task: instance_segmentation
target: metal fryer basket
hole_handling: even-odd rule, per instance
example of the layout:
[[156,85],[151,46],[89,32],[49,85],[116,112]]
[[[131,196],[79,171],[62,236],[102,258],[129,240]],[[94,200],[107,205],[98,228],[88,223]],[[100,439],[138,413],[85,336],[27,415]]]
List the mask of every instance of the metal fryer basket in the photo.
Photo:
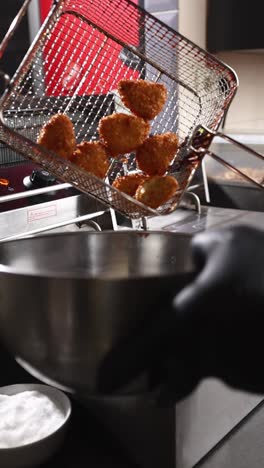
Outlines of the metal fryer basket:
[[[132,219],[140,218],[145,216],[166,214],[176,208],[205,152],[200,152],[190,144],[193,134],[200,125],[213,132],[217,129],[236,91],[237,81],[235,73],[227,66],[164,24],[129,0],[58,0],[55,4],[12,80],[1,101],[0,139],[12,148],[45,168],[59,178],[71,184]],[[168,91],[168,98],[163,110],[152,122],[151,134],[156,134],[171,131],[177,133],[180,141],[180,149],[168,172],[177,178],[180,188],[175,197],[155,211],[111,186],[112,181],[120,174],[136,169],[134,154],[128,155],[127,162],[113,161],[106,180],[99,179],[38,145],[36,139],[41,125],[57,112],[67,113],[74,123],[78,143],[85,139],[94,140],[97,136],[94,126],[99,114],[93,110],[99,108],[100,116],[124,110],[116,91],[120,78],[140,78],[164,84]],[[87,101],[87,96],[93,97],[91,102]],[[102,102],[101,110],[98,104],[99,98]],[[201,143],[204,151],[207,144]]]

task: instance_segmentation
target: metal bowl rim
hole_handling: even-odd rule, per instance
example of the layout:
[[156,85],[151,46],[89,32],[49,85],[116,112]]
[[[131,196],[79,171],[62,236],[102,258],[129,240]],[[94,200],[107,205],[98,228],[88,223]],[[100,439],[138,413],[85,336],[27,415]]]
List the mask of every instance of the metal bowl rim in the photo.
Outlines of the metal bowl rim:
[[[106,275],[94,276],[76,272],[50,271],[44,269],[37,274],[28,272],[24,273],[15,267],[9,266],[2,264],[0,259],[0,274],[5,274],[15,277],[23,277],[45,279],[68,280],[79,280],[97,282],[110,282],[121,281],[125,282],[129,280],[137,281],[158,278],[174,277],[182,275],[184,273],[179,272],[164,274],[148,274],[140,277],[131,275],[129,278],[124,278],[120,276],[113,277]],[[48,235],[43,235],[34,237],[30,236],[4,242],[0,242],[3,246],[19,242],[38,241],[36,240],[64,237],[74,237],[78,236],[82,237],[99,236],[120,236],[129,235],[129,237],[138,237],[159,236],[191,239],[191,235],[189,234],[158,230],[152,231],[123,230],[117,231],[105,230],[107,231],[99,232],[95,231],[83,232],[56,233]],[[192,273],[191,269],[185,273]],[[1,245],[0,246],[0,253],[1,251]]]

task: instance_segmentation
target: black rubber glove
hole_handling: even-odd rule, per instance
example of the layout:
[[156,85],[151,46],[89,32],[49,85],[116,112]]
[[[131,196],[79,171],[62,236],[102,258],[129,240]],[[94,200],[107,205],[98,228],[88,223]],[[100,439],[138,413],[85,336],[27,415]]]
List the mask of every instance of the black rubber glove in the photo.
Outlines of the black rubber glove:
[[187,396],[204,377],[210,376],[219,378],[233,387],[254,392],[264,392],[264,232],[247,226],[237,226],[202,233],[195,236],[192,243],[192,253],[197,272],[196,279],[176,296],[170,309],[161,311],[159,316],[134,336],[129,338],[109,355],[102,366],[99,382],[101,390],[105,392],[119,391],[126,384],[142,372],[148,372],[153,385],[161,385],[162,391],[160,395],[161,402],[171,404]]

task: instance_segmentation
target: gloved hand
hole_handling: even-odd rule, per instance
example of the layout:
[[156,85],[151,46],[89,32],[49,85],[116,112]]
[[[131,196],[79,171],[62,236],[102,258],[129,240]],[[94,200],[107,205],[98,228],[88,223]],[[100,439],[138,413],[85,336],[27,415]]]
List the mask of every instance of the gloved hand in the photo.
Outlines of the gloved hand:
[[158,317],[145,327],[135,336],[129,337],[108,356],[102,367],[99,382],[100,389],[105,392],[119,391],[123,386],[142,372],[148,372],[153,385],[161,385],[160,402],[171,404],[188,395],[203,378],[211,376],[221,379],[233,387],[254,392],[264,392],[264,232],[251,227],[237,226],[211,231],[206,231],[195,236],[192,242],[192,254],[197,273],[195,280],[180,292],[175,298],[169,310],[161,310]]

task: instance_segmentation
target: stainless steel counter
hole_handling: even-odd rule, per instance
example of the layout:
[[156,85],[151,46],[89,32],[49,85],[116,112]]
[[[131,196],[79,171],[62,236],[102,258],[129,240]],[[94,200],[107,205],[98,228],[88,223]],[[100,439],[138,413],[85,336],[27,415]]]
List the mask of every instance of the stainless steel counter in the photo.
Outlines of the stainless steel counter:
[[264,213],[260,212],[223,208],[202,206],[200,214],[195,211],[180,209],[167,216],[149,219],[148,220],[148,226],[150,230],[160,229],[169,231],[186,233],[192,235],[203,230],[222,227],[226,225],[246,224],[262,228],[264,229]]
[[[220,443],[229,446],[229,436],[231,436],[232,430],[263,400],[263,396],[258,396],[234,390],[228,387],[218,380],[209,379],[202,382],[198,388],[185,400],[178,404],[176,408],[176,452],[177,468],[189,468],[193,467]],[[230,454],[226,459],[226,464],[217,465],[205,464],[206,467],[223,468],[241,468],[241,464],[233,464],[229,461],[233,458]],[[251,447],[252,454],[258,450],[262,460],[264,460],[264,447],[256,443],[255,447]],[[248,467],[253,468],[252,464],[248,462]],[[264,465],[256,465],[257,468]],[[236,459],[240,460],[238,454]],[[264,413],[262,418],[264,421]]]

